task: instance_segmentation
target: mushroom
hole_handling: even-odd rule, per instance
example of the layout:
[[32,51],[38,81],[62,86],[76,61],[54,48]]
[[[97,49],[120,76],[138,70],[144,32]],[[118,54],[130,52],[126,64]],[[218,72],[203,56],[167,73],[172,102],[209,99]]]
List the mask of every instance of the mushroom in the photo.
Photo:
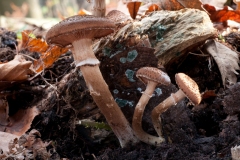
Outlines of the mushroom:
[[164,112],[169,108],[174,105],[175,105],[180,101],[186,97],[195,105],[199,104],[201,101],[201,95],[198,86],[195,81],[185,74],[183,73],[179,73],[175,75],[175,79],[179,89],[177,92],[172,94],[166,99],[153,109],[152,114],[152,121],[155,129],[159,136],[162,136],[162,127],[161,122],[160,115]]
[[131,17],[130,16],[125,14],[122,12],[118,10],[112,10],[106,15],[106,19],[107,18],[112,21],[115,22],[116,25],[119,25],[124,23],[129,20],[131,20]]
[[47,32],[46,36],[46,40],[48,44],[53,44],[64,47],[67,46],[72,45],[71,51],[72,50],[75,63],[76,67],[79,67],[84,78],[91,95],[113,131],[117,137],[119,141],[121,146],[124,147],[129,143],[133,143],[138,142],[127,120],[121,110],[117,104],[114,100],[104,79],[99,68],[99,61],[96,57],[92,49],[92,39],[102,37],[114,32],[115,27],[114,23],[107,19],[102,17],[97,17],[89,15],[81,16],[77,15],[68,18],[60,22],[54,26]]
[[91,0],[94,1],[90,3],[92,3],[92,15],[99,17],[104,17],[106,12],[106,4],[105,0]]
[[158,69],[153,67],[144,67],[142,68],[141,68],[137,71],[136,76],[137,77],[146,85],[146,90],[143,92],[141,97],[135,108],[134,114],[133,116],[132,125],[134,132],[138,139],[148,144],[154,145],[158,145],[164,141],[165,139],[161,137],[159,137],[153,136],[145,132],[142,128],[142,118],[145,107],[149,100],[151,98],[156,86],[159,84],[168,85],[171,83],[169,76],[165,73]]

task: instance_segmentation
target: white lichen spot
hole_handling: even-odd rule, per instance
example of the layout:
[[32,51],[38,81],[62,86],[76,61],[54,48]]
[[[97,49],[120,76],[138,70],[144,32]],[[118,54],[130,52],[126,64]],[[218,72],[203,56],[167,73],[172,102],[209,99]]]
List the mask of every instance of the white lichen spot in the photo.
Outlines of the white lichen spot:
[[113,92],[114,94],[118,94],[120,92],[116,89],[114,89]]
[[156,88],[155,91],[158,97],[159,96],[162,94],[162,90],[160,88]]
[[142,88],[138,87],[137,89],[141,94],[142,92]]
[[88,87],[89,89],[90,95],[99,96],[100,96],[100,93],[95,91],[91,85],[89,84],[88,83]]
[[113,106],[113,104],[106,104],[106,105],[110,110]]

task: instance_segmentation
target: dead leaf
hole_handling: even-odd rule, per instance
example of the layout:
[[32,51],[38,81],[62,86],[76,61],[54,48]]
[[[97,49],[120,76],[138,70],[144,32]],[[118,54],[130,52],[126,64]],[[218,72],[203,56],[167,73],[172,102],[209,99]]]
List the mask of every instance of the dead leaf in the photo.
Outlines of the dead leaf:
[[131,17],[134,19],[136,18],[139,8],[141,4],[141,2],[128,2],[127,5],[127,7]]
[[152,4],[150,3],[148,7],[148,10],[145,12],[148,12],[146,13],[155,11],[159,10],[159,6],[156,4]]
[[40,139],[41,135],[37,130],[34,129],[30,131],[30,133],[22,135],[21,137],[8,133],[4,132],[0,132],[0,137],[2,138],[0,142],[0,151],[0,159],[12,159],[12,158],[20,160],[27,159],[42,159],[46,160],[50,158],[51,154],[51,153],[47,151],[47,147],[51,144],[51,140],[50,142],[44,142]]
[[57,46],[53,46],[42,55],[41,56],[39,60],[35,61],[34,62],[34,70],[35,68],[36,72],[39,72],[46,68],[50,67],[62,54],[67,52],[69,50],[66,48],[62,48]]
[[19,55],[16,55],[13,60],[10,61],[6,63],[0,64],[0,80],[5,81],[20,81],[27,80],[30,74],[32,73],[30,69],[29,69],[32,64],[32,62],[30,61],[26,61],[23,56]]
[[196,9],[203,10],[202,8],[202,4],[200,0],[177,0],[180,4],[186,8],[192,8]]
[[30,37],[31,31],[27,30],[22,32],[22,38],[23,48],[27,48],[29,51],[33,52],[37,52],[41,53],[40,59],[36,61],[34,61],[33,67],[37,73],[38,72],[39,72],[46,68],[50,67],[62,54],[68,51],[68,49],[66,48],[62,48],[58,46],[49,46],[45,41],[41,39],[35,38]]
[[202,6],[201,8],[202,3],[198,0],[161,0],[159,7],[163,10],[179,10],[185,8],[192,8],[202,10]]
[[19,146],[20,144],[29,150],[33,152],[33,156],[34,158],[38,156],[42,157],[44,159],[49,159],[51,155],[52,154],[48,153],[46,147],[52,142],[47,143],[42,141],[40,132],[35,129],[33,129],[28,133],[30,134],[25,134],[20,137],[19,140]]
[[[239,74],[235,71],[240,69],[238,63],[239,63],[239,59],[238,54],[234,51],[230,49],[224,45],[214,40],[210,40],[203,46],[206,51],[213,57],[217,64],[222,77],[223,86],[225,87],[228,84],[234,84],[238,81],[237,80],[236,74]],[[226,81],[227,79],[227,83]]]
[[208,4],[213,6],[217,8],[218,9],[222,8],[221,9],[223,8],[225,3],[226,3],[226,0],[201,0],[202,4]]
[[142,4],[144,5],[140,6],[138,13],[138,15],[144,15],[151,12],[155,11],[160,10],[160,8],[158,4],[152,3],[145,3],[147,4]]
[[[21,136],[22,135],[30,128],[32,121],[36,115],[40,114],[39,113],[38,109],[35,107],[24,109],[18,110],[14,115],[10,116],[9,117],[8,110],[8,103],[4,101],[3,100],[2,105],[4,107],[0,107],[0,114],[1,118],[0,125],[0,131],[3,131],[14,134],[15,135]],[[5,118],[1,117],[4,116]]]
[[215,92],[215,90],[207,90],[203,93],[202,94],[202,99],[206,99],[210,98],[215,97],[217,96]]
[[240,22],[240,11],[229,10],[227,6],[224,6],[224,8],[220,10],[216,10],[216,8],[215,7],[208,4],[204,4],[203,6],[210,15],[209,15],[211,20],[213,21],[211,22],[224,22],[228,20],[232,20],[238,22]]
[[3,132],[0,131],[0,138],[1,136],[0,145],[0,149],[4,150],[2,151],[4,152],[8,152],[9,151],[8,144],[11,142],[9,141],[16,139],[14,138],[19,138],[19,136],[9,133]]
[[31,107],[33,108],[22,109],[20,110],[12,116],[9,117],[9,119],[10,121],[5,130],[6,132],[21,136],[22,135],[29,129],[35,116],[39,114],[39,109],[38,111],[37,107]]

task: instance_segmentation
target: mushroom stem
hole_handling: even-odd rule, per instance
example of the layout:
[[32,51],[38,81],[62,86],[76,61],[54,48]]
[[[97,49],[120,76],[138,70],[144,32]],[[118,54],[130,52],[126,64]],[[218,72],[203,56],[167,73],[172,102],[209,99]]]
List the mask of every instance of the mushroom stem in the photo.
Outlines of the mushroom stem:
[[145,132],[142,128],[142,119],[143,113],[145,109],[146,105],[151,97],[154,91],[157,84],[156,82],[151,82],[149,81],[147,85],[146,89],[143,93],[137,105],[136,105],[134,113],[133,118],[132,126],[135,134],[140,140],[148,144],[159,146],[158,145],[165,141],[165,139],[161,137],[159,137],[153,136]]
[[169,108],[174,105],[175,105],[180,101],[186,97],[182,90],[180,88],[176,93],[172,93],[171,96],[170,96],[158,105],[152,110],[152,122],[155,129],[157,133],[161,138],[162,135],[162,127],[160,115],[164,112]]
[[[76,65],[79,66],[86,83],[91,95],[110,126],[117,137],[122,147],[126,147],[130,142],[132,143],[136,143],[137,141],[136,137],[133,134],[133,132],[127,120],[121,110],[117,104],[114,100],[109,90],[108,86],[104,80],[98,65],[99,63],[94,54],[91,47],[91,40],[87,39],[81,39],[83,40],[78,40],[73,42],[73,48],[74,60],[76,61]],[[88,61],[87,66],[83,61]],[[89,61],[91,61],[94,63],[89,63]],[[86,58],[90,56],[90,59]]]
[[[92,50],[92,40],[90,39],[81,39],[74,41],[72,44],[73,48],[72,48],[74,60],[76,67],[78,67],[87,64],[95,65],[100,63],[98,59],[96,57],[93,51]],[[80,53],[82,54],[77,54]]]
[[106,9],[106,5],[105,0],[93,0],[92,9],[92,14],[95,16],[100,17],[104,17],[105,15]]

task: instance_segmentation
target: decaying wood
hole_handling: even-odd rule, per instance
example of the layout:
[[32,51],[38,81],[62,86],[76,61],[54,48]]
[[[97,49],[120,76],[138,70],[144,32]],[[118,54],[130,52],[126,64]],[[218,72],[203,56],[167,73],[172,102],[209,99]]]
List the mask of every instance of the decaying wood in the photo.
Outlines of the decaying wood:
[[158,11],[154,12],[138,21],[132,21],[127,24],[116,32],[111,39],[103,39],[97,42],[94,46],[94,50],[96,54],[100,54],[105,47],[114,48],[116,44],[120,44],[124,46],[128,46],[127,42],[129,42],[133,37],[137,37],[141,39],[141,37],[148,36],[152,46],[155,50],[155,54],[158,59],[158,63],[165,66],[172,61],[177,59],[185,55],[189,49],[199,46],[199,43],[204,43],[208,39],[216,34],[216,31],[213,27],[208,15],[203,11],[195,9],[183,9],[178,11]]

